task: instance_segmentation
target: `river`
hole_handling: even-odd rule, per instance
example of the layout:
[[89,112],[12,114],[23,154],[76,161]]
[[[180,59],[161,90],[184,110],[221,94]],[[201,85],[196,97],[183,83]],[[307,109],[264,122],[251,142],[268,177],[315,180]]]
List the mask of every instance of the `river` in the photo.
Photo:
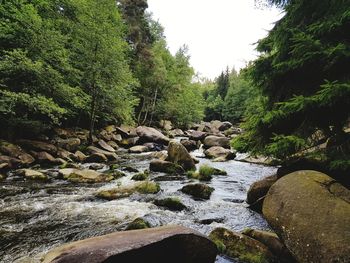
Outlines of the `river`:
[[[40,258],[52,248],[64,243],[77,240],[123,230],[127,224],[137,217],[143,217],[154,226],[170,224],[177,224],[193,228],[204,234],[209,234],[215,227],[225,227],[233,230],[240,231],[247,227],[262,229],[269,229],[266,221],[258,214],[246,208],[245,198],[247,190],[251,184],[261,178],[275,173],[276,168],[236,161],[216,162],[203,158],[201,149],[193,153],[201,162],[196,165],[206,164],[227,171],[228,176],[215,176],[208,184],[216,189],[209,200],[204,201],[195,200],[179,191],[180,187],[192,181],[188,179],[173,181],[163,181],[159,178],[165,174],[157,173],[151,173],[151,179],[159,180],[162,191],[155,195],[145,195],[135,194],[127,198],[111,201],[100,200],[95,197],[97,191],[132,184],[131,176],[136,173],[126,172],[127,176],[104,184],[73,184],[57,178],[55,169],[47,170],[51,175],[50,181],[46,182],[25,181],[22,177],[9,175],[6,180],[0,182],[0,262],[32,263],[40,262]],[[129,154],[121,151],[119,164],[133,167],[141,171],[148,169],[152,154]],[[189,209],[179,212],[169,211],[152,204],[153,198],[178,196]],[[229,259],[218,256],[217,262],[236,262]],[[108,168],[104,166],[101,171]]]

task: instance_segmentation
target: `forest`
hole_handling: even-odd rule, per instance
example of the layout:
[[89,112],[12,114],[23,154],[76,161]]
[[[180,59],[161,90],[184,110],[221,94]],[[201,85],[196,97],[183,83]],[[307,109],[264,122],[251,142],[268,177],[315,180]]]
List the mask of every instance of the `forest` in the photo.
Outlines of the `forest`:
[[[148,10],[148,0],[0,0],[0,213],[6,220],[0,220],[0,262],[15,262],[28,255],[37,259],[56,245],[123,230],[150,228],[174,224],[196,229],[213,241],[214,247],[197,237],[202,249],[195,253],[204,255],[200,261],[187,255],[175,262],[214,262],[218,252],[221,262],[349,262],[350,235],[348,230],[341,228],[349,225],[350,145],[350,0],[254,0],[256,8],[277,7],[284,15],[256,45],[258,57],[240,70],[228,67],[213,79],[200,77],[191,64],[191,51],[185,43],[173,55],[169,48],[163,26]],[[30,228],[29,233],[52,231],[53,238],[47,242],[42,235],[36,243],[29,234],[21,238],[16,231],[19,221]],[[41,228],[31,228],[29,221],[46,216],[47,210],[49,217],[58,216],[63,222],[44,221]],[[129,260],[121,253],[115,257],[123,262],[141,262],[138,248],[133,247],[130,255],[125,252]],[[272,229],[279,244],[277,253],[264,232]],[[189,234],[183,228],[165,229],[164,235]],[[268,248],[254,251],[246,236]],[[70,205],[64,218],[57,214],[64,202]],[[29,210],[22,209],[15,196],[22,200],[28,199]],[[164,262],[175,251],[165,250],[158,262]],[[101,207],[101,202],[113,202],[116,207]],[[48,205],[45,209],[34,212],[38,203]],[[175,239],[188,249],[188,239]],[[230,209],[237,209],[239,216],[231,218]],[[162,215],[153,206],[169,209]],[[54,262],[50,252],[43,262]],[[303,228],[310,217],[310,230]],[[312,227],[319,224],[323,235]],[[293,203],[297,196],[306,202]],[[85,203],[78,209],[74,204],[81,201]],[[227,176],[238,176],[232,181],[227,181]],[[124,239],[116,233],[115,242]],[[328,241],[324,241],[323,233],[329,234]],[[102,255],[98,262],[108,262]],[[22,242],[26,244],[25,249],[17,246]],[[95,246],[87,242],[88,250]],[[123,210],[121,218],[114,217]],[[304,203],[314,204],[304,208]],[[248,198],[241,200],[242,193]],[[326,213],[331,218],[323,219]]]

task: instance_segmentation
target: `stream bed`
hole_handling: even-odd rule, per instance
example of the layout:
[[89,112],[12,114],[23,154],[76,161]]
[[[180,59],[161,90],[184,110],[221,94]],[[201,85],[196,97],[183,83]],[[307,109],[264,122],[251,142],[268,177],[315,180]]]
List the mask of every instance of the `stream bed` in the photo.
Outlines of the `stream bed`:
[[[10,176],[0,183],[0,262],[6,262],[29,263],[40,262],[41,257],[50,249],[67,242],[124,230],[128,223],[139,217],[145,218],[153,226],[158,226],[170,224],[177,224],[195,229],[204,234],[209,234],[215,227],[225,227],[236,231],[240,231],[247,227],[262,229],[269,229],[265,220],[258,214],[248,209],[245,200],[247,191],[250,185],[261,178],[275,173],[276,168],[236,161],[216,162],[203,158],[201,149],[192,153],[200,162],[197,166],[205,164],[227,171],[228,176],[215,176],[208,184],[215,189],[210,199],[206,201],[195,200],[179,191],[183,185],[196,181],[188,179],[165,181],[165,174],[151,172],[151,179],[158,182],[162,190],[157,195],[146,195],[134,194],[130,197],[111,201],[100,200],[94,196],[98,191],[132,184],[131,176],[136,173],[126,172],[127,176],[107,183],[99,184],[75,184],[53,177],[47,182],[41,182],[25,181],[22,177]],[[122,166],[126,165],[142,171],[149,168],[149,163],[153,157],[152,153],[142,154],[129,154],[125,152],[119,153],[120,159],[118,163]],[[180,212],[170,211],[157,206],[152,203],[154,199],[163,197],[179,197],[188,209]],[[236,262],[229,259],[218,256],[217,262]],[[107,165],[100,170],[107,169]]]

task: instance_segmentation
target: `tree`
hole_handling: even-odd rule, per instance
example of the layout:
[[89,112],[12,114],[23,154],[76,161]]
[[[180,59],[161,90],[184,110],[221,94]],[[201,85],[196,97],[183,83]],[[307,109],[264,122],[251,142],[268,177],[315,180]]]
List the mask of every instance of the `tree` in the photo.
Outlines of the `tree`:
[[[79,7],[79,11],[73,37],[75,50],[73,60],[76,68],[80,69],[81,79],[81,83],[85,92],[90,95],[89,121],[90,137],[90,142],[92,142],[92,136],[97,118],[103,115],[103,119],[108,120],[116,117],[124,120],[130,118],[134,101],[131,95],[131,86],[133,79],[127,63],[126,57],[127,45],[123,39],[124,35],[123,26],[115,1],[111,0],[102,0],[98,2],[94,0],[83,0],[76,1]],[[119,106],[124,110],[120,113]]]
[[[350,151],[348,134],[345,134],[343,128],[349,119],[350,97],[350,75],[348,69],[350,65],[350,47],[349,42],[350,26],[350,4],[349,0],[331,1],[300,0],[292,1],[271,1],[267,2],[283,7],[286,15],[278,21],[267,37],[259,42],[258,49],[262,54],[253,64],[250,70],[250,74],[254,83],[261,91],[266,98],[259,114],[250,116],[246,124],[247,134],[237,141],[251,150],[265,153],[284,158],[292,157],[295,153],[318,143],[312,139],[317,131],[321,131],[326,139],[329,138],[334,143],[328,143],[327,155],[331,160],[340,159],[346,159]],[[282,144],[285,150],[283,154],[280,150]]]

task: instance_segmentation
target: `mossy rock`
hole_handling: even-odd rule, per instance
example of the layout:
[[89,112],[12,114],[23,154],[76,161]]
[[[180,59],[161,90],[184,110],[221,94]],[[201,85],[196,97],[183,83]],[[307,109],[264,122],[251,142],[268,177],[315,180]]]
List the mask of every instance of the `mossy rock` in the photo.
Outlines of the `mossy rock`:
[[1,174],[0,175],[0,181],[4,180],[6,177],[5,175]]
[[70,168],[66,168],[64,169],[60,169],[59,172],[63,177],[65,179],[71,182],[76,183],[96,183],[107,182],[113,180],[114,178],[112,175],[99,173],[93,170],[86,169],[82,170]]
[[128,197],[134,193],[135,191],[135,189],[131,188],[115,188],[117,189],[103,190],[101,191],[96,194],[97,197],[102,199],[109,200],[114,200],[123,198]]
[[136,186],[136,191],[142,194],[154,194],[158,193],[161,189],[159,184],[154,182],[149,181],[145,181]]
[[258,241],[246,236],[239,233],[233,232],[227,229],[223,228],[216,228],[210,233],[209,237],[217,246],[218,250],[230,257],[239,259],[241,261],[249,263],[271,263],[276,262],[276,259],[266,246]]
[[199,173],[202,175],[227,175],[227,172],[223,170],[206,165],[201,165],[199,169]]
[[168,198],[155,200],[154,203],[155,205],[165,207],[171,210],[176,211],[181,211],[187,208],[181,201],[179,198],[174,197],[170,197]]
[[126,229],[126,230],[130,230],[143,229],[149,228],[151,227],[149,223],[142,218],[136,218],[135,220],[130,223],[129,224]]
[[121,171],[117,170],[112,170],[114,171],[109,171],[106,173],[114,177],[114,179],[118,179],[127,175]]
[[186,194],[190,195],[196,198],[206,199],[210,199],[211,194],[215,189],[205,184],[190,184],[183,187],[182,187],[181,191]]
[[210,181],[212,178],[213,177],[209,174],[203,174],[205,175],[198,173],[200,172],[193,171],[189,171],[186,173],[188,178],[192,179],[196,179],[202,181]]
[[121,168],[123,169],[121,170],[134,173],[138,173],[139,171],[139,170],[133,167],[129,166],[125,166]]
[[143,181],[147,179],[149,175],[146,173],[137,173],[139,174],[135,174],[131,179],[137,181]]

